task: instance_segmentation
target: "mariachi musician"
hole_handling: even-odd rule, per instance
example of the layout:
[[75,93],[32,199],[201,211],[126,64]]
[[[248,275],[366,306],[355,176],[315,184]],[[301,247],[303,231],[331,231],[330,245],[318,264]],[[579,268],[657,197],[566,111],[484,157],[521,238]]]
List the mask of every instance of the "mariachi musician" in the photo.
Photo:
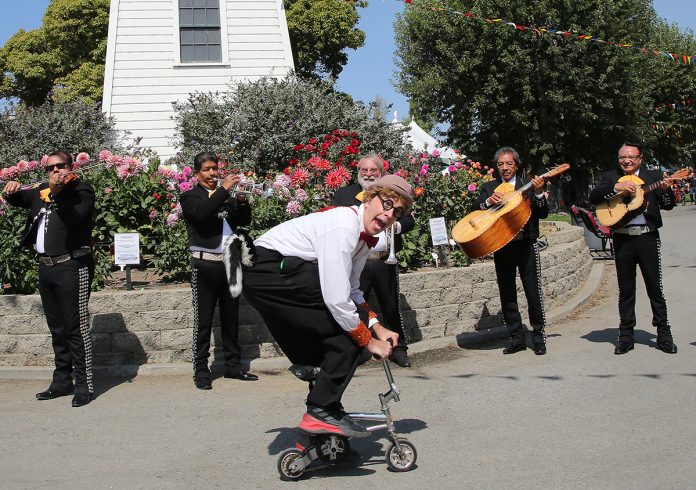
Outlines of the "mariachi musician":
[[194,312],[193,353],[194,384],[198,389],[207,390],[212,389],[212,380],[208,363],[213,316],[216,304],[220,304],[220,318],[223,355],[225,364],[224,377],[246,381],[255,381],[259,377],[245,371],[241,364],[241,351],[238,339],[238,327],[239,301],[232,297],[228,285],[223,257],[224,244],[235,232],[234,227],[248,225],[251,221],[251,209],[243,194],[231,198],[230,191],[240,180],[239,175],[226,175],[218,188],[219,157],[205,151],[194,156],[194,175],[199,183],[190,190],[181,194],[180,200],[183,216],[186,222],[190,249],[192,254],[192,299]]
[[[367,261],[360,277],[360,288],[367,299],[374,288],[386,327],[399,335],[398,343],[391,352],[390,360],[402,367],[410,367],[411,363],[407,354],[407,345],[399,303],[399,276],[396,264],[389,264],[385,262],[389,255],[390,246],[389,237],[394,239],[394,249],[396,253],[403,247],[401,234],[411,231],[415,225],[415,219],[410,214],[401,217],[395,222],[393,235],[387,230],[381,232],[378,236],[379,240],[368,256]],[[338,206],[347,206],[360,205],[361,201],[356,197],[378,179],[382,177],[384,168],[382,158],[375,153],[364,156],[358,163],[358,183],[342,187],[336,191],[332,204]]]
[[56,151],[49,155],[44,168],[47,174],[47,182],[25,190],[17,181],[9,181],[4,188],[8,204],[28,209],[27,225],[21,245],[33,246],[37,252],[39,265],[39,291],[45,315],[52,338],[52,344],[55,356],[55,367],[51,384],[47,390],[36,394],[37,400],[47,400],[73,394],[72,407],[82,407],[91,401],[93,390],[92,367],[92,342],[89,323],[88,304],[94,271],[94,261],[90,247],[95,203],[95,192],[89,184],[79,181],[71,173],[73,162],[72,155],[65,151]]
[[[635,309],[636,289],[636,266],[640,266],[653,314],[653,324],[657,330],[657,347],[664,352],[672,354],[677,353],[677,347],[674,343],[667,315],[667,306],[662,287],[662,272],[660,248],[661,244],[658,230],[662,225],[660,208],[667,210],[674,208],[676,201],[669,179],[664,179],[660,188],[645,195],[647,207],[624,225],[613,230],[612,235],[619,292],[619,312],[620,320],[618,341],[614,352],[618,355],[624,354],[634,348],[634,330],[636,323]],[[646,184],[652,184],[661,180],[663,176],[658,172],[641,168],[642,162],[642,148],[640,144],[626,142],[620,148],[618,154],[619,167],[604,174],[599,183],[590,193],[589,199],[594,205],[610,199],[618,192],[629,196],[636,192],[638,185],[630,180],[623,180],[623,176],[636,176]]]
[[[540,263],[539,250],[536,242],[539,235],[539,220],[547,217],[549,212],[542,178],[537,177],[532,180],[534,196],[530,197],[531,201],[531,217],[521,231],[506,245],[494,253],[495,270],[499,289],[503,319],[510,336],[509,343],[503,350],[503,354],[512,354],[526,349],[525,332],[518,306],[516,286],[516,276],[519,272],[528,305],[529,318],[532,329],[532,341],[534,353],[540,356],[547,353],[545,332],[546,322],[540,279]],[[499,178],[482,185],[474,207],[484,210],[501,202],[505,194],[520,188],[526,184],[517,173],[521,165],[519,154],[513,147],[501,147],[493,156]]]

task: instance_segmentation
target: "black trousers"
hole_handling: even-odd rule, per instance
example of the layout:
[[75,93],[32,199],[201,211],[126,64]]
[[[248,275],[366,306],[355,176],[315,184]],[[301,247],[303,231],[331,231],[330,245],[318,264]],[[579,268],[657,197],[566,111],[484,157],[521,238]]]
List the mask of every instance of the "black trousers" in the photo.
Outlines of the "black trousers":
[[52,266],[39,263],[39,291],[48,326],[52,336],[52,342],[55,358],[55,368],[50,389],[64,391],[70,388],[74,380],[75,392],[81,394],[93,393],[92,352],[92,341],[90,329],[88,305],[94,272],[94,261],[92,255],[86,255]]
[[192,277],[191,282],[194,317],[193,338],[193,361],[194,375],[198,372],[209,372],[208,361],[210,350],[212,324],[215,308],[219,303],[223,357],[225,364],[225,371],[230,374],[238,374],[241,370],[241,350],[238,340],[239,318],[239,300],[231,296],[223,262],[202,260],[194,258],[192,262]]
[[633,236],[621,234],[614,234],[613,239],[615,254],[615,261],[619,291],[619,313],[620,317],[619,334],[619,340],[633,342],[636,323],[635,307],[636,295],[636,265],[640,268],[645,284],[653,315],[652,323],[657,329],[658,338],[671,338],[671,331],[668,321],[666,300],[663,293],[662,280],[662,273],[659,232],[655,231],[646,234]]
[[364,293],[366,300],[369,298],[370,294],[373,289],[379,303],[385,327],[399,335],[399,339],[396,348],[400,349],[407,350],[407,342],[404,334],[403,321],[399,305],[399,289],[398,272],[396,264],[388,264],[381,260],[368,260],[365,265],[360,277],[360,288]]
[[274,251],[256,247],[256,263],[254,267],[245,269],[243,279],[243,289],[246,299],[261,315],[275,340],[292,363],[321,367],[320,373],[309,393],[307,403],[325,407],[339,402],[357,367],[361,350],[337,323],[324,302],[319,281],[318,265],[295,257],[284,257]]
[[510,343],[515,344],[525,344],[525,334],[518,306],[516,283],[516,278],[518,271],[520,276],[527,301],[530,324],[532,328],[532,341],[536,343],[545,343],[546,339],[545,332],[546,321],[543,303],[543,294],[540,283],[540,257],[536,242],[525,239],[510,242],[494,254],[494,261],[504,321],[510,335]]

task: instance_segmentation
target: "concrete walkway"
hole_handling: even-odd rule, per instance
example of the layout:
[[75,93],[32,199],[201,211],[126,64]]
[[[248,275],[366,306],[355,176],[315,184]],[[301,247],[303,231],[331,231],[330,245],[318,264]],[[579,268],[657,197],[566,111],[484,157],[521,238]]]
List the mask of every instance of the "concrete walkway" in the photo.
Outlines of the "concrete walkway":
[[[696,239],[696,206],[685,206],[665,214],[666,225],[662,233],[666,293],[679,354],[670,356],[655,349],[647,298],[641,283],[638,294],[638,330],[636,349],[623,357],[612,355],[618,319],[615,276],[611,262],[594,298],[566,319],[553,324],[549,330],[549,355],[535,357],[531,351],[503,357],[501,340],[460,348],[451,346],[419,353],[413,369],[394,371],[403,399],[391,409],[400,430],[418,447],[418,468],[408,473],[389,473],[384,460],[382,437],[352,441],[363,463],[318,471],[299,485],[308,488],[363,488],[369,486],[392,488],[552,488],[645,489],[694,488],[696,451],[696,333],[692,329],[694,314],[693,286],[696,263],[692,244]],[[264,374],[256,384],[217,379],[211,392],[196,391],[188,373],[161,376],[101,377],[97,380],[97,399],[85,408],[71,409],[69,397],[45,402],[34,401],[34,393],[46,387],[46,382],[28,379],[0,379],[0,480],[3,488],[279,488],[291,485],[279,481],[275,467],[278,453],[295,443],[293,429],[301,414],[306,389],[288,373],[282,371]],[[377,410],[377,393],[387,386],[379,363],[361,369],[343,400],[349,409]]]

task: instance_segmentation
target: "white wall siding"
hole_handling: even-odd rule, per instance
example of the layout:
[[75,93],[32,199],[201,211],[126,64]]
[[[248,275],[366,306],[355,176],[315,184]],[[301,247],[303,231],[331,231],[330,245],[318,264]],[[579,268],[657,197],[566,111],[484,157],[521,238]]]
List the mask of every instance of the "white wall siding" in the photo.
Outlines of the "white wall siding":
[[254,80],[264,76],[285,76],[293,67],[293,63],[286,21],[281,0],[220,0],[223,29],[223,63],[197,64],[178,63],[178,0],[112,0],[111,5],[103,106],[106,113],[115,117],[117,129],[130,132],[133,138],[142,137],[141,145],[155,149],[165,159],[174,155],[177,150],[171,143],[175,130],[173,103],[185,101],[191,92],[211,92],[228,90],[231,84],[243,80]]

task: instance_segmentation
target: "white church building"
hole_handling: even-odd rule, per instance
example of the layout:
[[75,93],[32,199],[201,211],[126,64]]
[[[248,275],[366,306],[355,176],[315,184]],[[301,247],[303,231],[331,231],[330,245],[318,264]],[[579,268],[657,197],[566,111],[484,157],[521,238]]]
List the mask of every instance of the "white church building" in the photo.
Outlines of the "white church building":
[[155,149],[163,160],[176,154],[177,149],[171,144],[175,129],[174,104],[188,100],[189,93],[225,91],[235,82],[258,79],[265,76],[284,77],[294,66],[285,14],[282,0],[111,0],[103,101],[103,110],[115,119],[116,129],[142,138],[141,146]]

